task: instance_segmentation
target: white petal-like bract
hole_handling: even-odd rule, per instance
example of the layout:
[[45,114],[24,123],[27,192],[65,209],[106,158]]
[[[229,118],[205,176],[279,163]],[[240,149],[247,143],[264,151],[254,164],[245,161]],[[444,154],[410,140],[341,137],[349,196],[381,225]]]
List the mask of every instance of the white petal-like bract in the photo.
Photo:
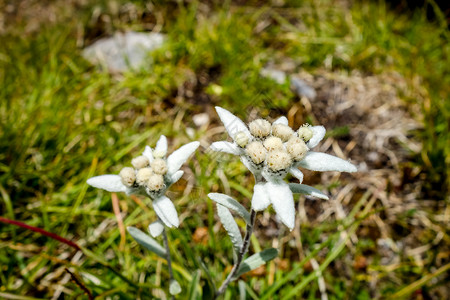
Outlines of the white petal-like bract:
[[313,137],[308,141],[307,145],[310,149],[313,148],[318,145],[319,142],[324,138],[326,131],[326,129],[322,126],[311,126],[313,127],[309,127],[313,132]]
[[174,205],[171,200],[167,197],[165,196],[161,196],[153,201],[153,206],[156,213],[160,218],[165,225],[170,228],[174,226],[177,227],[179,226],[179,221],[177,212]]
[[241,150],[239,148],[236,144],[224,141],[218,141],[220,142],[215,142],[211,144],[210,148],[214,151],[221,152],[223,152],[235,155],[239,155],[241,154]]
[[227,110],[217,106],[215,108],[222,122],[230,137],[234,138],[238,132],[242,132],[247,135],[250,140],[252,137],[249,130],[248,129],[244,122]]
[[164,224],[160,221],[158,220],[150,224],[148,228],[150,233],[154,238],[160,236],[164,229]]
[[315,171],[329,171],[350,172],[356,172],[357,168],[352,164],[347,161],[331,155],[319,152],[308,152],[303,160],[299,162],[299,165],[304,168]]
[[144,152],[141,154],[146,157],[147,157],[150,163],[153,162],[154,158],[153,156],[151,147],[147,146],[146,145]]
[[155,152],[159,153],[163,153],[164,155],[164,157],[167,152],[168,147],[167,138],[163,135],[161,135],[157,143],[155,148]]
[[250,215],[246,209],[236,200],[229,196],[225,194],[217,193],[209,193],[208,196],[209,198],[217,203],[234,211],[244,219],[248,224],[250,221]]
[[169,176],[170,176],[180,169],[180,168],[184,162],[185,163],[189,156],[199,147],[200,143],[197,141],[195,141],[182,146],[171,154],[167,159],[168,171]]
[[122,183],[121,178],[119,175],[115,175],[107,174],[109,175],[104,175],[92,177],[87,180],[87,184],[91,185],[93,187],[105,190],[109,192],[124,192],[127,190],[126,186]]
[[301,184],[303,181],[304,176],[302,172],[298,169],[296,167],[292,167],[289,169],[289,173],[293,176],[298,179]]
[[266,183],[265,188],[267,192],[274,209],[277,215],[282,222],[284,224],[291,230],[293,230],[295,223],[295,208],[294,204],[293,195],[289,187],[285,182],[282,181],[277,183],[271,182]]
[[307,185],[302,184],[290,183],[289,182],[289,187],[293,193],[299,193],[301,194],[313,196],[321,199],[328,200],[330,198],[319,190]]
[[256,183],[254,187],[254,193],[252,199],[252,208],[256,211],[261,211],[267,208],[270,204],[270,199],[265,187],[266,183]]
[[184,172],[185,171],[180,170],[178,171],[176,171],[173,175],[172,173],[171,180],[171,184],[174,184],[175,183],[183,176]]
[[288,125],[288,119],[284,116],[279,117],[277,120],[274,121],[272,125],[281,124],[289,126]]

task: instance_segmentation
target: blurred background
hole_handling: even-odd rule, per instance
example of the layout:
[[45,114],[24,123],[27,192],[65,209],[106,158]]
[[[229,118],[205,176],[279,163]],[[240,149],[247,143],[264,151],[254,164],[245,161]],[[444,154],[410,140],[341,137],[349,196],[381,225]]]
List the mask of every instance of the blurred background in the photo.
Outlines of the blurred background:
[[164,260],[138,246],[125,231],[126,225],[145,229],[157,217],[142,198],[111,194],[88,187],[85,179],[98,174],[117,173],[148,145],[153,147],[161,134],[168,136],[170,151],[189,141],[200,140],[200,149],[184,168],[185,176],[171,188],[170,197],[174,199],[182,224],[179,229],[169,231],[176,277],[184,289],[179,299],[211,299],[211,293],[232,267],[232,246],[218,220],[215,207],[206,196],[209,192],[229,193],[249,208],[254,180],[237,158],[209,152],[209,144],[227,137],[213,107],[219,104],[247,122],[261,116],[270,120],[284,114],[295,129],[304,123],[326,126],[327,134],[317,150],[348,159],[360,170],[352,174],[305,172],[305,182],[330,195],[330,202],[296,195],[297,225],[292,233],[276,222],[272,210],[259,214],[250,254],[272,246],[280,250],[279,258],[241,278],[247,296],[233,283],[224,298],[230,299],[293,299],[448,299],[450,295],[450,196],[450,76],[449,11],[445,1],[289,1],[109,1],[75,0],[68,1],[2,0],[0,4],[0,209],[2,219],[16,220],[54,233],[83,246],[82,251],[33,231],[0,222],[0,299],[166,299],[168,276]]

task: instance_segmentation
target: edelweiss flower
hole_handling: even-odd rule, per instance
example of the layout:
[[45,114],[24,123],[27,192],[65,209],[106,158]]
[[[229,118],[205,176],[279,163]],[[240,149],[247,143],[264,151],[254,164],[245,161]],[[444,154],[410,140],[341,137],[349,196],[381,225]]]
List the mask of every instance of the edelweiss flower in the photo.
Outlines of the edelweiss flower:
[[[315,188],[301,184],[303,180],[303,173],[297,168],[300,167],[315,171],[326,171],[357,172],[356,167],[350,163],[337,157],[323,153],[310,151],[325,137],[325,128],[321,126],[314,126],[304,125],[296,131],[289,127],[287,118],[283,116],[271,124],[267,120],[260,119],[250,122],[248,127],[237,117],[228,111],[220,107],[215,108],[229,135],[233,139],[233,143],[225,141],[216,142],[211,145],[212,150],[238,155],[243,163],[253,174],[256,182],[252,202],[252,208],[257,211],[264,210],[271,204],[282,222],[292,230],[295,224],[295,210],[292,192],[312,195],[324,199],[328,199],[328,197]],[[292,183],[288,184],[283,180],[288,172],[299,180],[300,184]]]
[[[169,228],[179,226],[179,221],[177,212],[171,200],[164,195],[167,189],[181,178],[184,172],[179,170],[182,165],[188,158],[199,146],[199,142],[192,142],[181,147],[166,158],[167,150],[167,138],[162,134],[154,150],[147,145],[142,155],[135,158],[131,162],[134,168],[128,167],[123,168],[118,175],[103,175],[90,178],[86,181],[90,185],[111,192],[124,192],[128,195],[133,194],[147,195],[152,199],[152,203],[155,211],[160,220]],[[160,235],[163,229],[162,223],[158,220],[149,226],[150,232],[154,237]]]

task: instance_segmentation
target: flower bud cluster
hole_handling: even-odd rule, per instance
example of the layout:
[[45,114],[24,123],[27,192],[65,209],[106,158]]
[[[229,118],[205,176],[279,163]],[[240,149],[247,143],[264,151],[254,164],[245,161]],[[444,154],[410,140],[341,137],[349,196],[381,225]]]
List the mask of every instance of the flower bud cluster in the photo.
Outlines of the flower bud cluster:
[[282,173],[286,171],[297,162],[304,158],[309,149],[306,143],[313,137],[313,132],[309,125],[303,125],[296,131],[287,125],[278,123],[272,124],[266,120],[262,119],[258,119],[247,124],[252,138],[248,138],[243,132],[238,132],[234,138],[236,144],[244,150],[247,158],[251,162],[258,168],[264,168],[273,173]]
[[151,163],[147,157],[143,156],[139,156],[130,161],[134,168],[130,167],[125,167],[120,171],[119,175],[123,184],[128,187],[138,188],[142,188],[146,190],[151,193],[155,193],[162,190],[165,186],[165,182],[164,177],[167,173],[168,169],[166,161],[162,158],[155,158]]

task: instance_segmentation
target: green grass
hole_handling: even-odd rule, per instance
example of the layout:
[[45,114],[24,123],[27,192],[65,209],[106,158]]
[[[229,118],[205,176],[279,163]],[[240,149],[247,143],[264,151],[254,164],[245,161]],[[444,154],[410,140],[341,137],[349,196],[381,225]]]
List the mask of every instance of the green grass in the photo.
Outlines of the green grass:
[[[77,255],[73,249],[35,233],[3,224],[0,228],[0,293],[22,295],[43,299],[51,298],[59,284],[71,291],[71,297],[87,297],[75,283],[66,279],[65,267],[72,269],[95,296],[113,295],[122,299],[150,299],[157,296],[157,288],[168,289],[165,261],[145,251],[127,235],[125,247],[119,250],[120,235],[112,208],[110,194],[90,188],[84,183],[90,176],[117,172],[147,145],[154,145],[161,133],[168,136],[172,150],[191,140],[185,130],[192,125],[192,114],[209,110],[214,104],[230,108],[245,120],[249,105],[259,108],[262,115],[268,115],[273,107],[285,112],[296,99],[286,84],[281,86],[259,76],[260,69],[270,61],[280,62],[289,56],[302,68],[311,72],[326,65],[332,70],[350,72],[355,69],[370,74],[398,72],[407,79],[409,93],[400,96],[406,101],[420,108],[416,116],[425,126],[413,136],[423,143],[422,152],[412,154],[412,163],[421,169],[425,198],[442,199],[448,196],[450,161],[449,43],[447,25],[440,19],[431,24],[420,10],[411,15],[393,14],[384,4],[356,4],[349,9],[323,1],[286,2],[283,7],[274,8],[228,4],[229,10],[212,3],[206,13],[204,4],[155,3],[155,10],[163,16],[163,32],[169,36],[165,47],[152,55],[153,67],[136,73],[126,73],[121,79],[95,70],[81,56],[76,41],[81,27],[89,37],[98,29],[92,21],[93,2],[78,10],[76,17],[53,24],[42,24],[37,32],[24,34],[25,23],[0,35],[0,187],[2,216],[42,228],[78,242],[86,249],[83,255]],[[287,243],[279,257],[290,261],[286,271],[270,263],[261,277],[244,277],[248,299],[289,299],[294,295],[309,299],[320,297],[315,273],[305,266],[311,256],[317,258],[326,282],[329,299],[368,299],[370,278],[365,271],[351,267],[353,252],[373,257],[369,270],[378,272],[379,290],[383,298],[434,272],[437,249],[428,251],[425,266],[421,268],[405,257],[397,269],[389,271],[382,267],[373,240],[358,243],[351,252],[339,239],[338,225],[356,233],[368,214],[379,213],[375,210],[364,211],[364,204],[342,221],[331,219],[316,225],[302,225],[301,238],[307,259],[299,260],[297,246]],[[252,180],[238,160],[223,156],[212,164],[210,155],[199,152],[189,164],[193,171],[195,186],[191,194],[184,197],[182,192],[190,176],[172,188],[177,209],[184,219],[180,229],[169,231],[176,277],[184,291],[191,290],[198,298],[209,299],[213,290],[225,277],[232,259],[232,247],[223,228],[216,232],[217,216],[213,203],[205,196],[210,192],[223,192],[226,185],[215,176],[220,168],[226,173],[233,195],[249,208]],[[156,217],[152,210],[144,211],[125,195],[119,195],[125,225],[145,229]],[[105,4],[97,6],[101,13],[111,19],[104,29],[108,34],[114,29],[144,29],[140,19],[127,18]],[[251,250],[271,247],[272,239],[260,226],[256,232],[260,244],[253,242]],[[211,235],[205,244],[193,242],[192,233],[199,227],[206,227]],[[432,283],[424,283],[423,293],[430,293],[444,285],[446,281],[440,278]],[[179,87],[184,85],[193,90],[193,96],[182,95],[183,101],[175,98]],[[232,284],[224,298],[235,299],[238,294],[238,284]],[[399,216],[398,223],[408,229],[410,216]],[[433,241],[432,231],[424,231],[423,244]],[[137,1],[133,3],[138,13],[144,10],[144,3]],[[345,277],[340,271],[341,264],[350,264]],[[367,199],[360,195],[353,202],[367,203]],[[200,130],[194,138],[199,139],[208,131]],[[388,280],[393,271],[398,281]],[[218,141],[222,136],[216,135],[210,138]],[[448,233],[443,239],[448,244]]]

